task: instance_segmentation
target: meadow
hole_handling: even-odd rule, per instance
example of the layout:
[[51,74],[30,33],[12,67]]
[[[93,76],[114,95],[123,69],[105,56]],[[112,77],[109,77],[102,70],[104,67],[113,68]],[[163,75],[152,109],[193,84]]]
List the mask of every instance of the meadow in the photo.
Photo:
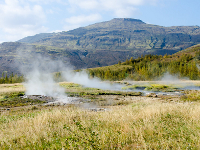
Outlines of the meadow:
[[[0,110],[0,149],[200,149],[200,92],[197,90],[186,90],[181,92],[185,95],[174,96],[170,95],[154,96],[144,96],[137,92],[126,92],[108,91],[90,88],[85,88],[73,83],[60,83],[61,86],[65,87],[67,95],[89,99],[90,107],[84,107],[84,102],[77,105],[73,104],[63,105],[44,105],[40,102],[31,103],[26,101],[20,103],[20,105],[9,105],[23,94],[25,90],[21,84],[0,85],[1,91],[0,102],[5,101],[9,101],[6,106],[1,105]],[[157,89],[164,87],[156,85]],[[89,109],[92,107],[101,109]]]

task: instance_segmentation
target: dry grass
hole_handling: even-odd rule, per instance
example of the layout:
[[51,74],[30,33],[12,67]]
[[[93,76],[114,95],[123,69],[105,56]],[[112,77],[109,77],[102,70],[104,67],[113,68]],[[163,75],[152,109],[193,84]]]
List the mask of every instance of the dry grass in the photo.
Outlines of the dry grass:
[[[116,101],[119,106],[113,106],[107,107],[107,111],[95,112],[71,106],[58,106],[54,107],[48,106],[33,106],[17,108],[12,108],[8,111],[2,110],[0,116],[0,149],[200,149],[200,105],[198,101],[200,95],[198,91],[185,91],[185,101],[197,101],[192,103],[187,102],[177,103],[182,101],[173,99],[173,103],[168,102],[157,98],[143,97],[103,95],[98,95],[100,102],[105,100]],[[21,84],[5,85],[0,85],[0,93],[16,92],[25,90]],[[78,88],[76,86],[70,83],[70,87]],[[128,106],[120,106],[125,104]]]
[[102,112],[94,112],[74,107],[68,107],[40,108],[32,110],[25,110],[17,112],[5,112],[1,114],[0,121],[0,145],[2,149],[200,149],[200,105],[197,103],[163,103],[155,101],[140,102],[136,102],[127,106],[120,106],[110,107],[108,111]]
[[185,96],[184,94],[181,98],[181,100],[186,101],[198,101],[199,103],[200,99],[200,91],[198,90],[185,90],[184,92]]
[[24,92],[25,91],[25,87],[21,84],[19,83],[15,83],[17,84],[0,84],[0,94],[8,93],[19,92]]

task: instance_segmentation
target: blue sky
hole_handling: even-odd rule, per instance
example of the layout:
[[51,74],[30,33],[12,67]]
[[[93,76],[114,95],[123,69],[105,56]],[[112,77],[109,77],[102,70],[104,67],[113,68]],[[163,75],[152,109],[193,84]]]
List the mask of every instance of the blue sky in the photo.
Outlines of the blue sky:
[[140,19],[147,23],[163,26],[191,26],[196,25],[200,26],[200,10],[199,8],[200,4],[200,0],[0,0],[0,42],[16,41],[22,38],[40,33],[48,33],[55,32],[66,31],[80,27],[86,26],[97,22],[108,21],[114,18],[133,18]]

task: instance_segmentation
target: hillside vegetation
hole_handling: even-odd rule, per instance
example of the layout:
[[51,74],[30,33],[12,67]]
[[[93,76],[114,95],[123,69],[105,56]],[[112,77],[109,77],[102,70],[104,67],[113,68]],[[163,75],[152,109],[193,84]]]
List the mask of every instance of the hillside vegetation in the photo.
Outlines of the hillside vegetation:
[[97,76],[98,77],[104,80],[122,80],[126,78],[127,79],[140,80],[149,80],[158,79],[158,78],[163,76],[166,72],[170,72],[168,73],[173,74],[179,75],[179,77],[187,77],[190,79],[195,80],[200,78],[199,64],[200,60],[200,45],[195,45],[197,46],[194,46],[179,52],[172,55],[152,55],[150,54],[142,56],[136,59],[132,58],[128,60],[128,59],[124,62],[120,62],[120,61],[116,64],[111,66],[95,68],[92,68],[88,69],[88,71],[91,77]]

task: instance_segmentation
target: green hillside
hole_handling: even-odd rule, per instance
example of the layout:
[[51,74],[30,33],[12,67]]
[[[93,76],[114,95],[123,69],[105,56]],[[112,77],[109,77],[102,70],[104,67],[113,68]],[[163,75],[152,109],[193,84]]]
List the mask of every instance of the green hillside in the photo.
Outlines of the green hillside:
[[125,79],[140,80],[153,80],[163,76],[166,72],[169,72],[170,74],[179,75],[179,77],[186,77],[193,80],[200,79],[200,73],[199,69],[200,59],[200,45],[196,45],[191,47],[171,55],[152,55],[150,54],[139,57],[135,59],[132,58],[121,63],[119,60],[119,63],[114,65],[105,67],[93,68],[88,69],[88,71],[91,77],[97,76],[98,77],[104,80],[121,80]]

